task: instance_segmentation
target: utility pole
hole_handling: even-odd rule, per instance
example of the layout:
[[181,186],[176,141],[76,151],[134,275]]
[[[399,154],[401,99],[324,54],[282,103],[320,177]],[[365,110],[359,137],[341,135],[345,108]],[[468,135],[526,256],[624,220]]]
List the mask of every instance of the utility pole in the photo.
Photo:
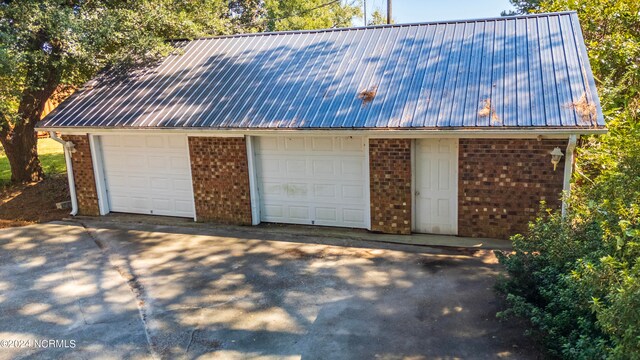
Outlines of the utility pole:
[[392,22],[392,0],[387,0],[387,24],[391,24]]
[[369,25],[367,23],[367,11],[366,0],[363,1],[364,5],[364,26],[365,26]]

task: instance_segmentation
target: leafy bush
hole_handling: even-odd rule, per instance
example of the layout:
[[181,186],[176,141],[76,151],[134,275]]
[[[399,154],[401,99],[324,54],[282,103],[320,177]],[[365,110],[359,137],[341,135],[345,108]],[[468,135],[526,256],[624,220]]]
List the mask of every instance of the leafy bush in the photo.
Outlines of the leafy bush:
[[509,306],[500,316],[518,315],[530,320],[535,332],[553,356],[571,359],[615,358],[619,359],[640,358],[640,128],[636,117],[628,117],[619,125],[614,123],[610,133],[598,139],[590,139],[581,150],[580,166],[599,170],[592,180],[585,174],[569,200],[568,214],[564,219],[558,212],[542,211],[527,233],[513,237],[514,253],[498,253],[499,261],[505,265],[508,275],[498,283],[498,289],[506,295]]
[[530,320],[533,333],[537,334],[552,356],[570,359],[640,359],[640,15],[640,3],[636,0],[511,0],[518,10],[537,12],[573,10],[578,12],[609,131],[605,136],[581,138],[571,196],[567,199],[568,211],[564,218],[556,212],[541,211],[527,233],[513,238],[514,252],[498,254],[501,263],[505,265],[508,275],[499,282],[498,289],[506,295],[509,306],[500,316],[518,315]]

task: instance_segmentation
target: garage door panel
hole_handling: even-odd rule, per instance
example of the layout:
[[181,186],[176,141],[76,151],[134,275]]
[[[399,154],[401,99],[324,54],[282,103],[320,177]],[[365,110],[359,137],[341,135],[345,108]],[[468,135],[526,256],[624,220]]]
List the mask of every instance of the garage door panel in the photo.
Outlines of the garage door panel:
[[366,227],[365,215],[365,159],[363,138],[358,137],[257,137],[255,151],[256,158],[258,184],[261,206],[261,217],[263,221],[355,227]]
[[337,209],[336,208],[332,208],[316,207],[315,212],[315,217],[317,221],[323,221],[334,222],[338,221],[337,213]]
[[158,212],[162,211],[166,212],[171,211],[172,207],[171,206],[171,200],[167,199],[153,198],[152,201],[154,212],[158,213]]
[[167,164],[166,158],[158,156],[149,156],[147,157],[148,161],[147,163],[149,168],[155,170],[166,170],[166,162]]
[[281,139],[277,137],[262,137],[259,139],[260,143],[261,144],[259,144],[262,151],[265,152],[271,150],[271,151],[278,150],[278,141]]
[[173,216],[194,217],[193,195],[188,158],[188,152],[186,136],[180,135],[109,135],[100,137],[102,152],[106,187],[111,211]]
[[308,195],[308,185],[304,183],[287,183],[289,184],[282,185],[286,191],[287,198],[291,200],[303,200],[307,199]]
[[150,188],[153,190],[166,190],[164,191],[172,190],[171,181],[170,179],[162,177],[163,178],[153,177],[151,178],[150,179]]
[[110,179],[110,186],[113,187],[127,187],[128,185],[127,178],[126,174],[111,174]]
[[131,209],[143,210],[148,208],[152,206],[151,199],[150,199],[146,197],[131,197],[127,199],[122,199],[122,204],[125,206],[133,208]]
[[190,194],[191,192],[191,187],[192,185],[190,180],[180,179],[174,179],[173,182],[173,190],[176,191],[180,191],[185,192]]
[[342,185],[342,198],[348,199],[352,202],[357,203],[361,203],[364,199],[364,186],[360,185]]
[[283,185],[279,183],[264,183],[261,190],[262,190],[261,193],[267,197],[272,196],[278,196],[283,194]]
[[164,141],[165,137],[161,136],[146,136],[145,139],[146,147],[149,148],[164,148],[165,146]]
[[119,196],[115,195],[117,196],[111,196],[111,205],[112,209],[118,209],[127,208],[131,206],[132,197]]
[[264,204],[263,207],[262,211],[262,215],[268,219],[274,220],[275,219],[284,219],[284,206],[280,204]]
[[124,184],[120,187],[128,187],[132,188],[141,189],[143,190],[148,188],[149,186],[149,180],[147,177],[141,176],[136,176],[128,175],[130,176],[126,176],[126,184]]
[[362,159],[354,158],[344,159],[340,160],[341,166],[342,175],[345,179],[354,180],[358,180],[362,179],[363,173],[362,163]]
[[363,143],[361,138],[357,137],[342,137],[344,138],[340,138],[340,150],[344,151],[357,152],[362,152],[364,147],[363,148]]
[[142,137],[135,135],[115,135],[117,136],[121,136],[121,142],[120,146],[122,147],[133,148],[137,148],[144,147],[146,141],[144,137]]
[[343,209],[343,217],[345,222],[356,224],[364,222],[365,214],[363,210],[359,209]]
[[285,160],[285,171],[286,169],[285,175],[291,177],[304,177],[307,173],[307,162],[303,160],[290,159]]
[[312,162],[313,174],[317,176],[334,176],[336,172],[334,167],[336,162],[332,159],[313,159]]
[[281,173],[280,164],[280,160],[276,158],[271,158],[267,156],[265,156],[260,164],[260,172],[264,174],[274,174],[276,175]]
[[123,154],[116,152],[112,151],[110,156],[104,158],[104,167],[108,166],[112,168],[119,168],[118,164],[125,164],[126,162],[126,156]]
[[337,185],[333,184],[314,184],[314,195],[316,198],[331,199],[337,199]]
[[305,150],[305,142],[306,138],[296,137],[292,137],[294,138],[284,138],[284,147],[286,150],[293,151],[298,151]]
[[289,206],[288,207],[288,212],[289,218],[293,219],[302,220],[307,220],[310,218],[309,215],[309,210],[310,210],[308,206],[297,206],[291,205]]
[[119,147],[121,144],[121,137],[117,136],[107,136],[109,137],[104,136],[106,137],[101,137],[101,144],[103,148],[108,147]]
[[182,136],[172,136],[168,137],[167,147],[172,149],[176,149],[180,151],[188,147],[187,140],[187,138]]
[[139,154],[134,154],[133,153],[125,157],[125,161],[124,162],[128,169],[131,169],[131,171],[139,171],[148,167],[147,159],[145,155]]
[[178,171],[188,171],[190,166],[189,165],[188,158],[185,156],[173,156],[171,157],[170,158],[170,169],[172,172],[177,170]]
[[333,151],[334,145],[334,138],[330,137],[319,137],[315,138],[312,138],[311,141],[312,145],[311,147],[313,151]]

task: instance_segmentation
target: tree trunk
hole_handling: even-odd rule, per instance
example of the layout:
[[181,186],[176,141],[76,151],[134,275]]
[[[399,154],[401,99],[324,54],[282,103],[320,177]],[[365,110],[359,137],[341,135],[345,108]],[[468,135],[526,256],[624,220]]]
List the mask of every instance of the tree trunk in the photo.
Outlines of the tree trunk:
[[58,84],[56,75],[50,75],[44,88],[34,91],[24,90],[19,108],[20,120],[12,126],[5,124],[0,131],[0,141],[3,146],[11,167],[11,181],[15,183],[22,183],[39,181],[44,178],[44,173],[39,160],[37,150],[37,134],[35,131],[35,127],[44,109],[45,103],[53,94]]
[[8,135],[10,136],[0,138],[10,164],[11,170],[11,181],[15,183],[35,182],[44,179],[44,173],[38,158],[37,149],[37,135],[34,130],[34,126],[21,126],[17,133],[14,128]]
[[[32,64],[33,68],[28,73],[27,78],[31,78],[29,82],[31,86],[27,86],[23,91],[18,108],[19,119],[13,126],[6,124],[0,128],[0,141],[4,148],[10,164],[12,174],[11,181],[15,183],[21,183],[39,181],[44,178],[44,173],[39,160],[37,150],[37,135],[35,128],[43,113],[46,102],[55,92],[60,82],[60,73],[54,64],[59,58],[59,49],[55,46],[49,63],[38,66]],[[44,40],[35,40],[35,49],[40,49]]]
[[61,50],[57,41],[50,40],[46,33],[39,32],[30,40],[30,48],[35,51],[43,50],[43,45],[48,42],[53,46],[45,62],[32,61],[27,64],[25,87],[22,92],[18,109],[19,118],[14,124],[4,123],[0,128],[0,140],[8,157],[12,173],[11,181],[21,183],[39,181],[44,178],[44,173],[38,158],[37,147],[37,135],[35,131],[36,124],[40,119],[44,109],[46,101],[52,96],[60,83],[61,75],[57,64],[61,56]]

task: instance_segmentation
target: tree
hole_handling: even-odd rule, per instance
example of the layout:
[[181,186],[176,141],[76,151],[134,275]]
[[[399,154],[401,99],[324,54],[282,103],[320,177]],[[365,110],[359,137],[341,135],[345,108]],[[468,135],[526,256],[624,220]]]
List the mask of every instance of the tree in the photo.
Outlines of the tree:
[[385,14],[384,16],[380,10],[381,9],[375,9],[371,15],[371,20],[369,21],[367,25],[371,26],[372,25],[383,25],[387,23],[387,20]]
[[224,32],[226,23],[223,17],[225,6],[222,0],[159,1],[67,0],[1,0],[0,5],[0,140],[8,157],[12,172],[11,180],[15,182],[37,181],[43,179],[43,172],[37,157],[36,136],[34,129],[42,114],[46,101],[65,85],[80,85],[96,74],[98,70],[109,66],[141,64],[165,55],[172,49],[165,39],[190,37]]
[[265,5],[263,0],[229,0],[229,14],[233,27],[233,32],[241,33],[258,32],[266,31],[266,23],[265,19],[267,15]]
[[362,15],[359,3],[344,4],[339,0],[289,0],[285,1],[277,0],[265,0],[265,8],[267,13],[265,23],[267,31],[300,30],[345,27],[351,26],[353,18]]
[[46,101],[57,93],[82,84],[97,74],[101,69],[122,68],[143,65],[167,55],[173,48],[167,40],[212,35],[270,30],[306,29],[349,26],[353,16],[359,15],[359,8],[336,1],[331,2],[295,0],[278,1],[274,0],[141,0],[137,1],[115,0],[0,0],[0,139],[10,163],[13,182],[41,181],[44,175],[37,156],[37,140],[34,129],[42,114]]
[[502,16],[510,16],[520,14],[524,14],[536,12],[540,12],[539,11],[541,4],[541,0],[509,0],[512,5],[516,9],[515,11],[511,10],[502,12]]

